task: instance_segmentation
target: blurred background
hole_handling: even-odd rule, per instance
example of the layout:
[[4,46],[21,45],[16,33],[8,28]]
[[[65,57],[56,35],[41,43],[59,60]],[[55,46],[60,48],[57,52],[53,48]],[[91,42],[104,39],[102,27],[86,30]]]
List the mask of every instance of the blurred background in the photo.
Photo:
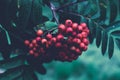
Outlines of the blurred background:
[[64,62],[54,61],[50,63],[44,64],[44,66],[45,66],[47,70],[47,74],[45,75],[41,75],[36,72],[37,76],[38,76],[39,80],[120,80],[120,55],[119,51],[117,47],[115,47],[114,53],[115,53],[111,59],[109,59],[107,54],[103,56],[101,56],[103,55],[99,53],[101,53],[101,49],[96,47],[95,44],[95,43],[91,44],[90,44],[87,51],[82,54],[78,59],[72,62]]

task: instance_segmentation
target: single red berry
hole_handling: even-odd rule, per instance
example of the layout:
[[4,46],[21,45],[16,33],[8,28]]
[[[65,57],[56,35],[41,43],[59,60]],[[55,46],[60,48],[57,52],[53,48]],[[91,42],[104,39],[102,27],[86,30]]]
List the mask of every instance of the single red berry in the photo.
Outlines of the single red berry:
[[80,24],[83,28],[84,30],[87,26],[87,24],[86,23],[82,23]]
[[86,45],[90,44],[89,43],[89,40],[87,38],[83,38],[82,42]]
[[90,32],[88,28],[85,28],[83,31],[87,33],[87,36]]
[[43,35],[43,31],[42,30],[38,30],[36,34],[38,35],[36,36],[40,36]]
[[71,33],[72,35],[73,29],[70,27],[69,26],[66,30],[66,31],[67,34]]
[[59,32],[63,32],[67,29],[66,28],[64,24],[60,24],[58,27]]
[[71,41],[74,43],[77,43],[77,38],[75,38]]
[[86,45],[83,49],[83,51],[86,51],[88,47]]
[[38,42],[41,41],[41,37],[36,37],[36,41]]
[[52,34],[48,33],[46,36],[46,37],[49,41],[52,37]]
[[78,33],[80,34],[77,34],[77,38],[82,39],[83,38],[82,34]]
[[56,38],[54,36],[51,40],[52,43],[56,43]]
[[29,45],[29,48],[33,48],[33,44],[31,42]]
[[63,45],[59,42],[58,41],[55,45],[55,47],[57,47],[58,48],[62,46]]
[[56,38],[57,38],[58,41],[60,41],[64,39],[64,36],[62,34],[58,34]]
[[80,44],[80,48],[83,49],[84,49],[85,45],[83,42],[81,43]]
[[65,21],[65,25],[68,27],[72,26],[72,20],[68,19]]
[[82,53],[80,49],[79,48],[75,48],[77,49],[75,50],[77,54],[81,54]]
[[75,51],[76,49],[76,47],[75,46],[72,46],[71,45],[70,50]]
[[83,28],[80,24],[78,27],[78,32],[82,32]]
[[34,38],[32,41],[32,44],[35,44],[33,45],[37,44],[36,40]]
[[42,44],[46,44],[47,42],[47,40],[43,38],[41,41]]
[[77,29],[78,25],[78,23],[73,23],[72,25],[72,29],[75,30]]
[[88,36],[86,32],[83,32],[81,33],[84,39],[85,38]]
[[33,55],[34,53],[33,49],[32,51],[31,49],[29,52],[30,55]]
[[74,38],[77,34],[75,30],[72,34],[72,35]]
[[28,46],[30,44],[29,40],[25,40],[24,43],[24,44]]

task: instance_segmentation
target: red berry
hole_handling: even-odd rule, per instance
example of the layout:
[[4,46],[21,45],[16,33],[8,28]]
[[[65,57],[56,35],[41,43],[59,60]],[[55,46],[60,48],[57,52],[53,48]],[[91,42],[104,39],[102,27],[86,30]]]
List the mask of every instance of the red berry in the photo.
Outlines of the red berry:
[[38,42],[41,41],[41,37],[36,37],[36,41]]
[[67,34],[71,33],[72,35],[73,29],[70,27],[69,26],[66,30],[66,31]]
[[78,26],[78,23],[73,23],[72,26],[73,30],[76,30]]
[[72,34],[73,37],[77,35],[78,34],[74,31]]
[[83,49],[84,49],[85,45],[83,42],[81,43],[80,44],[80,48]]
[[32,39],[32,44],[36,44],[37,43],[35,39],[33,41]]
[[55,43],[56,42],[56,38],[54,36],[51,40],[52,43]]
[[82,42],[86,45],[90,44],[89,43],[88,39],[87,38],[83,38]]
[[77,38],[82,39],[83,38],[82,34],[78,33],[80,34],[77,34]]
[[62,34],[58,34],[57,36],[57,40],[60,41],[64,39],[64,36]]
[[88,47],[86,45],[83,49],[83,51],[86,51]]
[[44,33],[43,32],[42,30],[38,30],[36,34],[38,35],[36,36],[40,36]]
[[29,45],[29,48],[33,48],[33,44],[31,42]]
[[88,28],[84,29],[83,31],[87,33],[87,36],[90,32]]
[[84,38],[86,38],[88,36],[86,32],[83,32],[81,33]]
[[80,49],[78,48],[75,50],[77,54],[81,54],[82,53]]
[[43,38],[41,41],[42,44],[46,44],[47,42],[47,40]]
[[46,38],[50,40],[52,38],[52,34],[48,33],[46,36]]
[[63,45],[59,42],[58,41],[55,45],[55,47],[57,47],[58,48],[62,46]]
[[66,29],[65,25],[64,24],[60,24],[58,27],[58,29],[60,32],[64,32]]
[[68,27],[72,26],[72,21],[69,19],[65,21],[65,25]]
[[83,28],[80,24],[78,27],[78,31],[81,32],[82,32]]
[[29,40],[25,40],[24,43],[24,44],[28,46],[30,44]]
[[87,25],[88,24],[84,23],[79,24],[83,27],[83,29],[87,27]]
[[29,52],[30,55],[33,55],[34,53],[33,49],[32,51],[31,49]]
[[75,45],[74,47],[73,45],[70,49],[70,50],[75,51],[76,49]]

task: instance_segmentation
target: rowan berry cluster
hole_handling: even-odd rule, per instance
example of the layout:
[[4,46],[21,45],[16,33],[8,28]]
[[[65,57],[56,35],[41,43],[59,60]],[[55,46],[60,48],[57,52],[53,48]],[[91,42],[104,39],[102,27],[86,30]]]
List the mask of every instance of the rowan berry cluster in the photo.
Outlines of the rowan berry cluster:
[[36,33],[36,35],[37,35],[35,39],[31,40],[25,40],[25,46],[26,44],[29,48],[29,54],[34,56],[36,57],[41,56],[45,56],[42,58],[50,58],[47,60],[55,59],[53,60],[66,61],[72,61],[78,58],[78,56],[82,54],[83,51],[86,51],[89,43],[89,40],[87,38],[89,33],[89,29],[87,27],[86,23],[80,23],[82,24],[74,23],[70,20],[66,20],[65,23],[66,24],[60,24],[58,27],[58,31],[54,36],[52,33],[48,33],[44,35],[43,37],[44,33],[42,30],[38,30]]

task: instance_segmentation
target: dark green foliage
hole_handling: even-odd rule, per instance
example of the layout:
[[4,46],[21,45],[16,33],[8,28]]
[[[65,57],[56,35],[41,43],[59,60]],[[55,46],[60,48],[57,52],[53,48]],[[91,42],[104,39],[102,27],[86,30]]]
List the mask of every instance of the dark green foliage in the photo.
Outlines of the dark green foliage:
[[[59,23],[63,23],[66,19],[70,19],[74,22],[79,22],[77,23],[86,22],[89,29],[90,29],[89,40],[91,44],[95,39],[96,43],[96,46],[99,47],[101,46],[101,53],[103,54],[108,53],[109,58],[113,58],[112,57],[114,53],[114,44],[118,44],[117,45],[120,50],[120,1],[118,0],[0,0],[0,52],[2,52],[0,56],[0,57],[4,57],[5,60],[1,60],[0,63],[0,68],[7,70],[2,74],[0,74],[0,80],[37,80],[36,75],[35,77],[34,70],[35,70],[42,74],[45,74],[46,72],[41,59],[36,59],[32,58],[27,55],[27,50],[24,45],[23,41],[26,39],[30,39],[34,37],[35,35],[35,31],[38,29],[42,29],[45,31],[49,31],[53,30],[53,35],[56,31],[56,28]],[[16,51],[16,56],[14,57],[9,57],[12,55],[11,52],[15,52]],[[17,53],[18,48],[19,49],[23,51],[23,53],[17,54]]]

